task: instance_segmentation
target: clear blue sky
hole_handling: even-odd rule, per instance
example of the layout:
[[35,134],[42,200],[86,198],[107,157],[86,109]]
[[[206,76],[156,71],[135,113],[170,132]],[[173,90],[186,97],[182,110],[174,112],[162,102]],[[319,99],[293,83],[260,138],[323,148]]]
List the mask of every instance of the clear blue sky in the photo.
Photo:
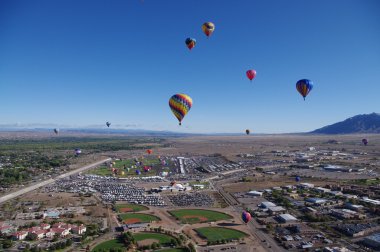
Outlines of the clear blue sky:
[[[108,120],[118,127],[125,127],[186,132],[243,132],[247,127],[253,132],[268,133],[308,131],[355,115],[380,111],[380,0],[260,0],[211,0],[207,1],[153,0],[53,0],[40,1],[18,0],[1,0],[0,8],[0,124],[54,124],[62,126],[76,126],[103,125]],[[193,107],[180,126],[168,107],[168,100],[174,93],[185,93],[193,97]],[[314,89],[304,101],[295,88],[295,83],[304,77],[314,81]],[[208,40],[200,29],[204,21],[213,21],[216,27],[214,34]],[[187,37],[197,38],[197,46],[190,52],[184,42]],[[257,69],[257,76],[252,83],[245,77],[245,71],[250,68]]]

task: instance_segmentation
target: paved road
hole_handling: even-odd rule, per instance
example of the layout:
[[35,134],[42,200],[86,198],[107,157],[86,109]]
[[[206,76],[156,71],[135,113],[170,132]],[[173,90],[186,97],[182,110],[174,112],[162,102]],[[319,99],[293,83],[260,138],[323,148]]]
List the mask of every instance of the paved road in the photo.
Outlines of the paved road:
[[84,171],[95,167],[103,163],[111,160],[111,158],[107,158],[102,160],[83,167],[74,170],[60,175],[54,178],[49,179],[33,185],[24,188],[14,192],[1,197],[0,198],[0,204],[31,191],[35,190],[39,188],[55,182],[55,181]]

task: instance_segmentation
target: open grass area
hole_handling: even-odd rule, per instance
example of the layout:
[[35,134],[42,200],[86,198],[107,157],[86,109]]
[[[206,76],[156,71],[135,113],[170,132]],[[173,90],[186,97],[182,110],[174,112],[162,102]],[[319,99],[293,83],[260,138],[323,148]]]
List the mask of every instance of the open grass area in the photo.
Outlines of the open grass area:
[[215,211],[198,209],[179,209],[181,210],[177,210],[169,211],[170,214],[178,219],[183,223],[193,224],[196,223],[200,223],[217,221],[222,220],[227,220],[232,218],[232,216],[228,215],[227,214]]
[[115,207],[116,211],[120,213],[132,212],[136,212],[148,210],[149,208],[145,206],[141,205],[133,204],[116,204]]
[[125,214],[120,214],[119,216],[123,222],[127,224],[142,223],[149,223],[153,221],[158,221],[161,219],[157,217],[152,215],[147,214],[135,213],[127,213]]
[[[136,166],[136,163],[134,159],[122,160],[117,160],[112,167],[117,169],[117,173],[115,175],[112,171],[112,168],[105,166],[100,166],[94,169],[92,169],[87,173],[103,176],[115,176],[119,177],[138,176],[153,176],[157,174],[162,165],[160,161],[157,156],[151,155],[153,156],[145,156],[142,160],[141,156],[138,160],[143,162],[143,165]],[[144,170],[144,166],[149,166],[152,168],[146,172]],[[139,175],[135,174],[137,169],[142,173]]]
[[236,240],[247,236],[247,234],[243,232],[234,229],[217,227],[205,227],[201,228],[195,229],[199,236],[206,239],[211,242],[223,240]]
[[133,235],[135,239],[139,242],[150,239],[152,240],[156,240],[158,242],[163,245],[170,245],[171,239],[173,239],[173,237],[165,234],[158,233],[144,232],[140,232],[142,233],[137,233]]
[[124,245],[124,244],[119,241],[115,239],[114,239],[102,243],[96,246],[92,251],[93,252],[98,252],[104,250],[108,251],[112,248],[121,248],[125,250],[123,251],[127,251],[127,250]]

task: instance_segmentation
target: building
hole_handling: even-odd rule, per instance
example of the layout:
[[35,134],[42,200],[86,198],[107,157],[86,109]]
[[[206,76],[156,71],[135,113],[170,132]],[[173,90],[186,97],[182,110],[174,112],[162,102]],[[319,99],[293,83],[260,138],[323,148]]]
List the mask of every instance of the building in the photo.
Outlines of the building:
[[15,231],[14,227],[13,227],[9,225],[3,225],[5,226],[1,226],[0,229],[0,233],[3,234],[7,235],[8,234],[13,233],[11,232]]
[[351,210],[353,210],[357,212],[359,212],[363,210],[364,208],[364,206],[362,205],[357,205],[349,203],[346,203],[345,206],[346,207]]
[[47,230],[51,227],[50,224],[45,223],[41,223],[40,225],[41,229],[46,230]]
[[71,229],[74,234],[82,235],[82,234],[86,232],[86,227],[82,224],[79,226],[73,226],[72,229]]
[[69,234],[69,230],[62,228],[54,228],[50,229],[50,232],[54,232],[52,233],[57,234],[61,237],[64,237],[68,235]]
[[23,240],[27,237],[28,233],[29,232],[24,231],[21,231],[17,232],[12,235],[14,239],[19,240]]
[[335,247],[329,248],[331,247],[325,247],[323,251],[324,252],[354,252],[344,247]]
[[377,233],[375,234],[367,237],[363,240],[364,244],[365,244],[371,247],[376,249],[380,249],[380,233]]
[[314,184],[308,183],[301,183],[300,182],[299,187],[309,189],[310,188],[314,188]]
[[311,203],[315,205],[322,205],[326,203],[327,201],[326,199],[318,198],[309,198],[305,200],[306,202]]
[[46,231],[47,230],[38,230],[31,232],[28,234],[32,237],[35,237],[36,239],[40,239],[44,238]]
[[263,194],[263,192],[255,191],[251,191],[247,193],[247,195],[252,196],[262,196]]
[[316,191],[322,193],[327,193],[331,192],[331,189],[321,187],[317,187],[313,189]]
[[282,214],[278,216],[278,218],[279,222],[286,223],[290,223],[298,221],[299,220],[295,217],[289,214]]
[[338,218],[343,219],[364,219],[365,217],[365,215],[357,213],[357,212],[347,209],[332,209],[330,214]]
[[284,208],[280,206],[277,206],[273,207],[268,207],[268,212],[272,215],[281,214],[286,212],[286,208],[285,210]]
[[266,209],[270,207],[276,207],[276,204],[275,204],[271,202],[262,202],[259,206],[262,208]]
[[366,203],[368,203],[372,205],[378,206],[380,205],[380,201],[378,200],[369,199],[368,197],[364,197],[360,200]]

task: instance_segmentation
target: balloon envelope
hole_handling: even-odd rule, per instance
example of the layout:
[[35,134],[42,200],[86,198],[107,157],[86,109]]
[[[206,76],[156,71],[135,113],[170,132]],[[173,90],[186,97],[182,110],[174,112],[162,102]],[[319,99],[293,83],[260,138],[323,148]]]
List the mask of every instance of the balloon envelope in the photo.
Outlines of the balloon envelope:
[[137,175],[140,175],[141,174],[140,170],[137,170],[135,171]]
[[202,25],[202,29],[204,33],[205,33],[207,37],[212,36],[210,35],[214,32],[215,28],[215,25],[211,22],[206,22]]
[[249,69],[246,73],[246,74],[249,80],[250,78],[251,82],[255,77],[256,75],[256,71],[252,69],[250,71]]
[[58,134],[59,133],[59,129],[57,128],[55,128],[54,131],[55,134]]
[[300,177],[298,176],[296,176],[295,179],[296,182],[299,182],[300,181]]
[[368,140],[366,139],[362,139],[362,143],[365,145],[369,144],[368,143]]
[[107,127],[110,127],[111,123],[110,122],[106,122]]
[[305,100],[306,97],[310,92],[313,88],[313,82],[307,79],[301,79],[303,80],[299,80],[296,84],[296,88],[299,93],[303,96],[304,100]]
[[192,38],[187,38],[185,41],[185,43],[189,49],[190,50],[195,47],[196,43],[196,40]]
[[150,149],[146,150],[147,155],[148,154],[151,154],[153,151]]
[[243,211],[242,216],[242,220],[246,223],[248,223],[251,219],[252,218],[250,213],[249,212]]
[[81,149],[77,148],[75,150],[75,154],[77,155],[81,154]]
[[246,134],[249,135],[250,134],[250,130],[248,129],[246,129]]
[[176,94],[172,96],[169,101],[169,105],[174,116],[178,119],[179,123],[180,126],[182,121],[182,120],[191,108],[192,106],[192,98],[185,94]]

